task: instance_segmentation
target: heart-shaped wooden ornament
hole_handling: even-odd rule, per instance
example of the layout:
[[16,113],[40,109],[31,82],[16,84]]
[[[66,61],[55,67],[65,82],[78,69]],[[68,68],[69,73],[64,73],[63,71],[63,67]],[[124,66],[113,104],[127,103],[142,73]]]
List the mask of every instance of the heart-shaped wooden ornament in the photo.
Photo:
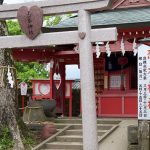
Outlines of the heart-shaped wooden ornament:
[[19,23],[23,32],[32,40],[36,38],[39,33],[40,33],[43,22],[43,10],[37,6],[32,6],[29,10],[27,6],[22,6],[22,7],[18,9],[17,16]]
[[79,32],[79,35],[80,39],[84,39],[86,35],[86,33],[84,32]]

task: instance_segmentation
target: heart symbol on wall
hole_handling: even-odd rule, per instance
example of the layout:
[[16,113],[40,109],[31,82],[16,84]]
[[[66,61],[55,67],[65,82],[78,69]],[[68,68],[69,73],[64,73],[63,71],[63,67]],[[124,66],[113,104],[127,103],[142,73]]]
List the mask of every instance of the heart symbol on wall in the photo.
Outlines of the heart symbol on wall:
[[24,6],[22,6],[22,7],[18,9],[17,16],[19,23],[23,32],[32,40],[36,38],[39,33],[40,33],[43,22],[43,13],[42,9],[36,6],[29,7],[31,8],[29,10],[28,7]]
[[55,80],[54,84],[55,82],[55,86],[57,90],[58,90],[61,84],[61,75],[58,73],[59,74],[55,73],[54,72],[53,79]]

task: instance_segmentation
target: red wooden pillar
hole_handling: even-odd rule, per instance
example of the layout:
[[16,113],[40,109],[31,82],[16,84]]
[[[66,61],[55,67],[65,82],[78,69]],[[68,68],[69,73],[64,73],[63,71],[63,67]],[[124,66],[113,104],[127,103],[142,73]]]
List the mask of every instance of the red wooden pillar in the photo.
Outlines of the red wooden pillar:
[[62,61],[60,65],[61,77],[61,92],[60,90],[61,94],[61,98],[62,108],[62,113],[64,116],[65,112],[65,65]]
[[24,105],[25,107],[24,102],[24,98],[26,97],[22,96],[22,112],[24,112]]
[[54,98],[53,97],[53,68],[50,68],[50,99]]
[[71,119],[72,115],[72,82],[68,83],[70,84],[70,92],[69,105],[69,116]]

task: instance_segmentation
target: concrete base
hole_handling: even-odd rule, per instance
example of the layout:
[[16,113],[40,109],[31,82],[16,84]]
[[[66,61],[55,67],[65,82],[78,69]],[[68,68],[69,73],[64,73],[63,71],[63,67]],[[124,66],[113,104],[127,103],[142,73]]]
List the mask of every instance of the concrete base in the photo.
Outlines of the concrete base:
[[[127,130],[127,127],[130,125],[137,125],[138,123],[137,119],[130,119],[126,118],[128,119],[122,119],[122,121],[119,125],[119,126],[115,131],[99,144],[99,150],[109,150],[111,147],[111,150],[127,150],[128,146]],[[115,118],[114,120],[116,120]]]

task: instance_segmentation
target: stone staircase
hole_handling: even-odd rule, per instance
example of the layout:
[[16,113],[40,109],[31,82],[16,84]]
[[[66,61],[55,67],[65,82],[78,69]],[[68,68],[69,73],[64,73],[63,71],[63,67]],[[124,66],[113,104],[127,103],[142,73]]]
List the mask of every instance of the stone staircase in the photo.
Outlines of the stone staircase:
[[[82,120],[77,118],[71,119],[65,118],[67,119],[56,119],[55,121],[58,132],[54,135],[43,142],[31,150],[82,150],[83,148],[82,140],[83,142],[82,133]],[[115,120],[102,120],[98,119],[97,122],[98,142],[100,142],[103,140],[112,132],[117,128],[120,122],[119,120],[113,121]]]

